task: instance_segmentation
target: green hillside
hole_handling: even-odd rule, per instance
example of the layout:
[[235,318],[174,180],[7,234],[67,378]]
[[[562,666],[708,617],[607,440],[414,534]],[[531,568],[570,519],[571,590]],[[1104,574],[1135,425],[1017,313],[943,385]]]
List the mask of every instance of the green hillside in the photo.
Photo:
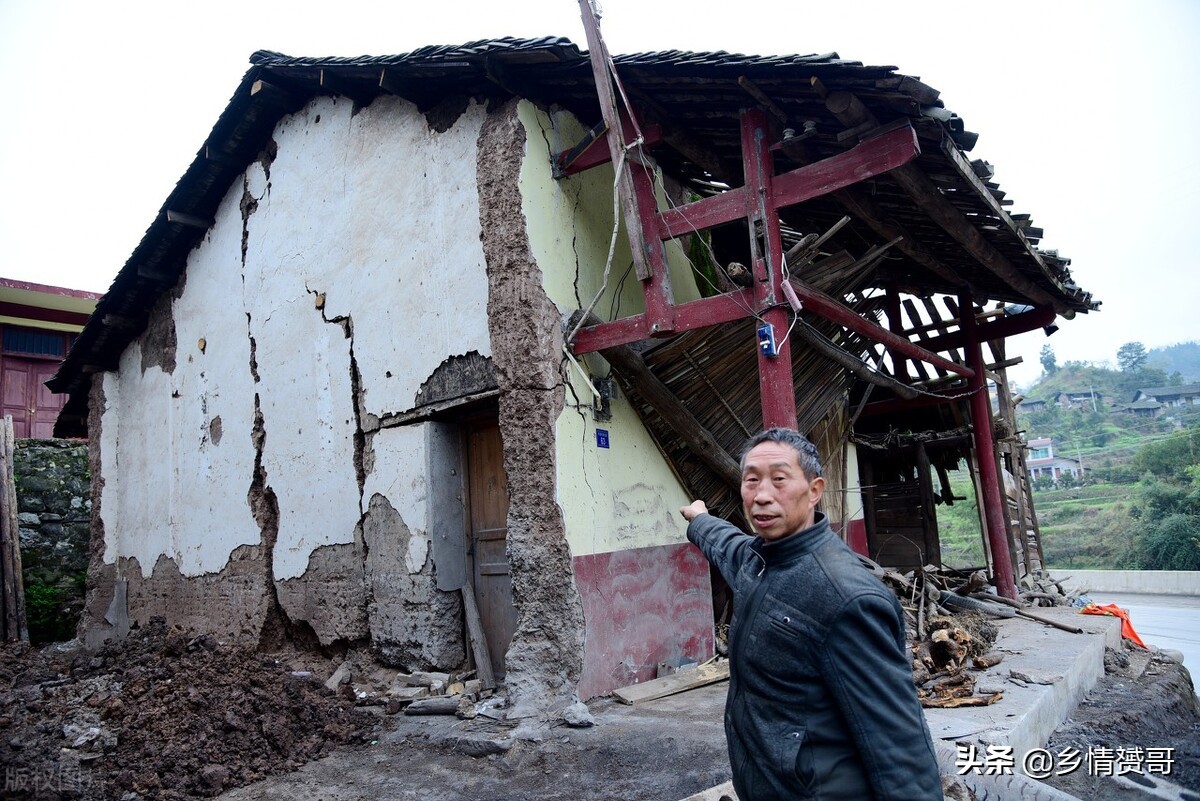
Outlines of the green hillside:
[[[1120,409],[1119,404],[1130,402],[1138,388],[1196,383],[1200,372],[1200,345],[1194,342],[1146,351],[1139,343],[1127,343],[1117,355],[1121,370],[1072,362],[1059,366],[1043,351],[1044,376],[1023,394],[1026,399],[1048,401],[1047,410],[1030,413],[1018,411],[1018,425],[1027,440],[1044,437],[1053,439],[1055,454],[1079,460],[1088,471],[1083,481],[1063,480],[1056,486],[1044,478],[1035,484],[1034,503],[1048,565],[1060,569],[1114,569],[1127,568],[1200,570],[1200,405],[1162,409],[1157,417],[1139,417]],[[938,519],[944,563],[954,567],[978,566],[983,562],[982,536],[969,475],[962,473],[951,476],[956,495],[969,498],[950,507],[938,506]],[[1062,409],[1051,404],[1059,392],[1094,392],[1095,401],[1080,409]]]

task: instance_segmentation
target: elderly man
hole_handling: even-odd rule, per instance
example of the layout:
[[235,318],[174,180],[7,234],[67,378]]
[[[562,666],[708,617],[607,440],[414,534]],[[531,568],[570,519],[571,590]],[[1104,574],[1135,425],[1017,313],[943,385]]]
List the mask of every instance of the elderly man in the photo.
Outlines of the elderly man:
[[815,511],[825,486],[816,447],[794,430],[774,428],[750,438],[743,452],[741,493],[744,514],[758,536],[748,536],[727,522],[709,515],[702,500],[680,509],[689,524],[687,534],[723,576],[734,592],[734,614],[730,631],[731,679],[724,718],[735,790],[743,801],[806,799],[942,799],[941,784],[932,742],[912,683],[901,610],[896,598],[831,530],[823,513]]

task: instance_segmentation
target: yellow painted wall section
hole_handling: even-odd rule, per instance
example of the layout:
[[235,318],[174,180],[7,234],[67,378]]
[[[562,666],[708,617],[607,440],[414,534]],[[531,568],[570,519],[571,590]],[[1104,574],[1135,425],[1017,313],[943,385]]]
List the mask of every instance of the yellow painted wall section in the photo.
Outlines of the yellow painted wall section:
[[[565,518],[568,541],[574,556],[686,542],[684,522],[677,509],[691,500],[624,396],[611,402],[612,420],[595,422],[591,410],[593,395],[580,369],[568,364],[567,406],[557,422],[557,482],[559,502]],[[588,305],[600,290],[613,230],[613,169],[607,165],[557,181],[551,175],[551,155],[573,146],[586,131],[573,116],[563,112],[551,116],[523,101],[518,112],[527,134],[526,158],[520,175],[523,206],[532,253],[542,271],[546,293],[565,315]],[[608,286],[593,310],[601,319],[613,319],[643,312],[641,285],[630,268],[630,252],[623,227],[619,230]],[[681,249],[673,243],[668,249],[676,303],[700,297]],[[607,362],[593,354],[580,359],[582,369],[598,379],[609,374]],[[598,446],[597,429],[607,432],[608,448]]]

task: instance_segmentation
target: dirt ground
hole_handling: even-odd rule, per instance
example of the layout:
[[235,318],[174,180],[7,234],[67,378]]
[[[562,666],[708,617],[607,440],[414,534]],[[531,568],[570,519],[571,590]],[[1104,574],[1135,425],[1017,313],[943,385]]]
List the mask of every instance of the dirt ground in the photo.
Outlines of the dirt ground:
[[[1200,706],[1190,674],[1184,666],[1165,656],[1126,646],[1120,650],[1108,649],[1105,660],[1106,673],[1066,722],[1054,732],[1046,748],[1055,755],[1070,747],[1085,755],[1098,747],[1118,749],[1174,748],[1170,775],[1151,774],[1147,778],[1172,795],[1154,794],[1155,787],[1137,788],[1137,782],[1121,781],[1089,772],[1086,765],[1064,776],[1046,778],[1046,783],[1087,801],[1123,801],[1153,797],[1200,801]],[[1170,789],[1172,785],[1185,791]]]
[[210,637],[187,638],[157,623],[132,633],[120,646],[108,645],[95,655],[58,645],[40,650],[13,643],[0,648],[0,764],[4,799],[178,799],[215,796],[224,788],[243,785],[301,765],[331,752],[336,746],[370,741],[379,719],[322,686],[323,678],[281,657],[235,650]]
[[[594,727],[568,727],[557,713],[515,721],[502,720],[502,709],[470,719],[387,715],[383,706],[365,705],[350,683],[334,693],[323,682],[341,661],[312,654],[264,654],[234,650],[209,637],[189,639],[155,624],[94,655],[58,646],[41,650],[11,645],[0,648],[0,799],[183,799],[220,797],[224,801],[365,801],[381,798],[429,801],[617,800],[673,801],[729,780],[729,769],[721,721],[726,685],[721,683],[633,707],[602,699],[588,704]],[[1158,795],[1080,770],[1047,782],[1085,801],[1118,801],[1153,797],[1200,801],[1200,715],[1190,677],[1181,666],[1163,657],[1125,650],[1108,652],[1106,676],[1047,746],[1053,753],[1067,747],[1174,747],[1172,783],[1192,792]],[[358,679],[369,683],[371,669],[355,663]]]
[[608,700],[591,703],[595,726],[572,729],[555,713],[543,719],[501,720],[502,710],[464,721],[454,716],[388,715],[383,705],[368,705],[352,690],[384,684],[362,662],[354,664],[355,681],[334,692],[323,684],[346,655],[331,660],[315,654],[266,654],[235,650],[210,637],[188,639],[159,623],[133,632],[120,646],[110,645],[96,655],[61,646],[37,649],[19,645],[0,646],[0,798],[90,801],[211,798],[347,801],[385,798],[430,801],[546,799],[677,799],[728,780],[729,770],[721,726],[724,683],[634,709]]

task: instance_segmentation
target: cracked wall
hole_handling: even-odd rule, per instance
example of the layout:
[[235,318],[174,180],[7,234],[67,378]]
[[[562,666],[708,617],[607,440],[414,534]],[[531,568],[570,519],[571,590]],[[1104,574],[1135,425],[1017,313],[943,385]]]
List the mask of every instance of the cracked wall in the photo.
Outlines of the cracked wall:
[[[704,659],[713,654],[711,589],[707,564],[687,539],[677,509],[691,500],[629,403],[621,397],[610,402],[611,420],[598,423],[591,414],[592,393],[579,369],[564,367],[566,402],[555,423],[557,496],[572,556],[572,566],[585,617],[584,666],[577,688],[582,698],[655,677],[658,663],[681,657]],[[523,102],[519,115],[528,135],[528,151],[519,179],[533,260],[542,266],[544,291],[564,317],[598,298],[594,313],[607,320],[641,313],[644,305],[623,229],[618,239],[608,283],[603,292],[604,268],[613,231],[613,169],[606,165],[556,182],[550,171],[551,154],[574,144],[585,132],[576,119],[563,111],[550,115]],[[667,249],[675,301],[681,303],[700,297],[682,250],[672,242]],[[611,368],[594,353],[580,360],[593,377],[606,377]],[[606,431],[608,447],[598,447],[597,429]],[[659,186],[660,203],[667,204],[667,192]]]
[[[124,352],[118,370],[95,382],[96,549],[103,552],[88,601],[91,620],[115,618],[120,626],[161,612],[174,622],[248,639],[275,631],[323,645],[370,640],[380,657],[403,668],[456,668],[466,659],[461,629],[462,544],[449,541],[463,510],[450,508],[447,431],[441,422],[382,429],[379,424],[429,400],[439,370],[461,358],[490,368],[500,395],[500,422],[510,494],[508,549],[519,625],[507,655],[507,684],[518,716],[567,702],[578,688],[602,688],[584,664],[598,654],[628,660],[624,629],[604,635],[606,650],[596,650],[597,629],[583,623],[616,584],[663,568],[687,579],[688,569],[675,551],[683,537],[671,509],[687,499],[627,404],[614,406],[613,449],[598,452],[584,384],[562,361],[562,317],[596,292],[611,224],[611,170],[557,184],[549,178],[549,153],[583,130],[567,117],[551,119],[524,102],[489,111],[473,102],[448,105],[433,124],[403,100],[386,97],[358,110],[345,98],[319,98],[279,123],[263,155],[228,192],[205,239],[189,256],[185,282],[165,296],[150,328]],[[636,282],[618,285],[602,300],[601,313],[625,315],[640,310]],[[671,579],[668,611],[698,584]],[[624,550],[637,550],[636,559],[579,560]],[[687,300],[686,282],[676,278],[676,297]],[[640,677],[641,663],[625,666],[626,674]],[[662,623],[646,637],[663,639]],[[650,642],[646,660],[662,651]]]
[[345,98],[319,98],[280,122],[263,154],[228,191],[203,242],[188,256],[186,281],[164,296],[148,328],[122,355],[119,368],[98,381],[95,425],[97,509],[94,530],[99,558],[89,616],[97,624],[120,595],[133,623],[159,612],[176,622],[250,639],[277,625],[326,645],[341,641],[378,640],[382,655],[405,667],[459,668],[464,658],[458,592],[437,590],[437,566],[430,555],[424,424],[401,433],[377,430],[374,420],[412,408],[422,384],[447,357],[491,353],[484,311],[488,290],[479,238],[474,151],[485,111],[472,102],[445,111],[433,127],[410,103],[387,97],[357,112]]
[[506,656],[506,683],[518,717],[572,699],[582,668],[583,618],[581,601],[574,582],[564,520],[556,498],[556,451],[554,427],[565,401],[559,362],[562,345],[561,315],[542,288],[543,275],[532,254],[521,208],[520,172],[526,151],[525,131],[518,116],[518,102],[512,101],[490,114],[481,132],[478,153],[480,213],[489,287],[488,322],[491,337],[494,374],[501,392],[499,420],[509,492],[507,548],[518,623]]
[[[620,397],[611,403],[612,420],[597,422],[591,413],[592,393],[576,369],[566,370],[567,406],[556,422],[558,494],[574,556],[681,543],[684,539],[677,508],[691,501],[629,403]],[[600,291],[612,230],[612,168],[604,166],[558,181],[550,173],[550,154],[574,144],[585,132],[573,116],[562,112],[551,115],[522,103],[521,120],[529,132],[529,150],[520,179],[533,256],[545,271],[545,292],[565,316],[588,305]],[[605,320],[643,312],[641,285],[632,270],[621,280],[632,261],[622,226],[607,290],[601,295],[594,312]],[[679,247],[669,246],[674,296],[681,303],[700,297]],[[607,376],[610,368],[600,356],[592,354],[580,360],[596,378]],[[610,448],[597,447],[596,428],[608,432]]]

